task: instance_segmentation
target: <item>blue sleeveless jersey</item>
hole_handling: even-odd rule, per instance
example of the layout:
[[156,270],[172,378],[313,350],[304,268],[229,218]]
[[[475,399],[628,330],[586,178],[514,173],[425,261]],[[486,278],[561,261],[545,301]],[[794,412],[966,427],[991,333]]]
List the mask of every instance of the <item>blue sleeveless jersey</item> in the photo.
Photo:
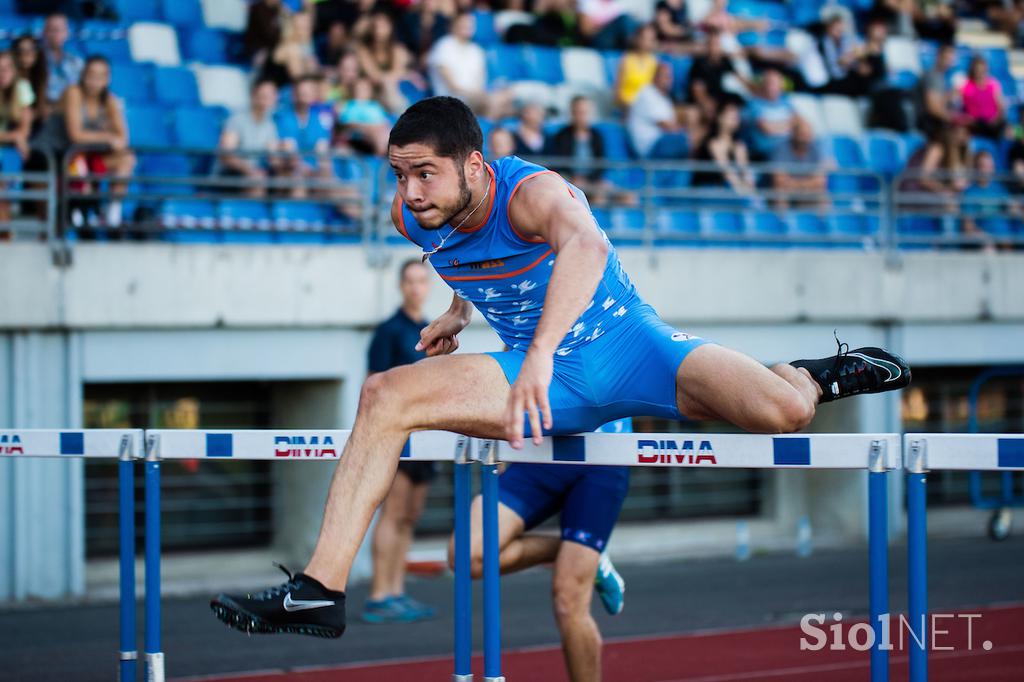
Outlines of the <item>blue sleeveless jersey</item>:
[[[513,350],[525,351],[532,339],[539,320],[556,255],[546,241],[527,239],[509,220],[508,207],[520,185],[529,178],[551,171],[513,156],[495,161],[487,167],[492,179],[490,193],[493,198],[491,210],[484,222],[472,228],[463,228],[448,237],[442,249],[431,256],[430,263],[459,297],[470,302],[478,309],[505,344]],[[608,255],[603,275],[588,308],[575,323],[556,351],[561,357],[595,340],[621,322],[629,310],[642,304],[607,237],[595,221],[594,226],[608,244]],[[436,230],[422,229],[402,202],[400,229],[406,237],[425,251],[433,250],[453,228],[447,224]],[[589,203],[581,190],[566,182],[567,191],[589,209]]]

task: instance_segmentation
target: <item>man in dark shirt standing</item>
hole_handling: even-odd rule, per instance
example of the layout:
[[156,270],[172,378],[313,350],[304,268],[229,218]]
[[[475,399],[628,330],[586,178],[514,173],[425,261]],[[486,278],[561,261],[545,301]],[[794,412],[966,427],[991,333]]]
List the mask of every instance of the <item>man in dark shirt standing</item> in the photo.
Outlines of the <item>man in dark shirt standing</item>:
[[[363,620],[370,623],[409,622],[431,618],[435,610],[405,595],[404,590],[406,556],[412,541],[414,528],[423,510],[430,482],[436,474],[434,461],[400,462],[391,488],[382,505],[372,539],[373,573],[371,592],[362,612]],[[368,368],[370,373],[383,372],[396,366],[413,363],[425,357],[425,353],[416,350],[421,331],[427,324],[422,308],[429,291],[429,271],[419,260],[409,260],[403,264],[400,273],[401,306],[392,316],[377,327],[369,349]]]

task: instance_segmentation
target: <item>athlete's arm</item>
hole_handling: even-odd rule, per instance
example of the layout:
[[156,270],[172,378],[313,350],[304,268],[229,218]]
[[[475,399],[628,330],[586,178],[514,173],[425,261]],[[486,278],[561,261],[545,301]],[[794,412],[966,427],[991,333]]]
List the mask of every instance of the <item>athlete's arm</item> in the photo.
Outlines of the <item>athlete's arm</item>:
[[564,180],[553,173],[538,176],[527,181],[514,196],[509,207],[509,221],[523,237],[547,242],[558,256],[549,282],[542,313],[531,344],[511,393],[506,414],[506,438],[514,448],[522,447],[524,410],[528,414],[534,443],[539,443],[542,436],[541,424],[550,430],[552,422],[548,393],[553,367],[553,354],[572,326],[588,306],[603,274],[608,254],[608,247],[602,235],[595,227],[592,216],[581,202],[572,195]]
[[[453,299],[448,311],[437,318],[421,331],[421,339],[414,349],[425,352],[427,356],[447,354],[455,351],[459,347],[457,336],[469,323],[472,316],[472,305],[458,296],[453,294]],[[396,192],[391,209],[391,217],[395,228],[406,236],[400,228],[402,218],[401,213],[401,201],[399,196]]]

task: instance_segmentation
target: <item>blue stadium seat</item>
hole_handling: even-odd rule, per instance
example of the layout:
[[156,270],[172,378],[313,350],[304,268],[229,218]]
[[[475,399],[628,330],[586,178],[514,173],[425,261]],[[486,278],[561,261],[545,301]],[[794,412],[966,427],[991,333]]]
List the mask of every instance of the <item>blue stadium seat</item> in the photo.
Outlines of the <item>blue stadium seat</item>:
[[787,226],[777,213],[771,212],[763,211],[755,214],[753,218],[753,234],[757,236],[774,237],[779,237],[785,235],[787,231]]
[[125,40],[127,35],[128,26],[122,22],[98,19],[85,19],[79,26],[77,30],[74,34],[78,40]]
[[167,125],[167,112],[162,108],[154,106],[129,106],[126,111],[126,121],[128,128],[130,142],[133,146],[150,147],[164,147],[169,146],[170,142]]
[[213,29],[199,28],[189,31],[183,42],[183,58],[187,61],[197,61],[209,64],[224,64],[229,62],[229,41],[226,33]]
[[112,67],[111,90],[130,103],[148,104],[153,100],[152,88],[152,69],[151,65],[122,62],[116,62]]
[[281,241],[287,243],[320,243],[324,241],[324,228],[328,218],[328,209],[320,204],[305,202],[282,202],[274,202],[272,209],[272,217],[276,228],[283,231],[278,236]]
[[204,20],[200,0],[160,0],[164,18],[178,28],[198,28],[204,26]]
[[495,27],[494,18],[493,13],[487,10],[475,10],[474,14],[476,22],[476,29],[473,39],[477,43],[484,47],[488,47],[499,42],[500,38]]
[[130,23],[138,21],[162,21],[159,4],[150,0],[113,0],[112,4],[121,20]]
[[791,218],[792,233],[801,236],[809,235],[818,236],[822,236],[828,234],[828,226],[825,220],[819,215],[812,213],[795,213]]
[[617,75],[619,66],[622,56],[622,52],[616,51],[602,51],[601,55],[605,65],[606,72],[608,83],[614,83]]
[[174,105],[199,105],[199,93],[195,75],[190,69],[183,67],[157,67],[154,73],[153,81],[156,98],[163,103]]
[[606,208],[598,207],[591,205],[591,212],[598,226],[605,230],[610,229],[611,225],[609,212]]
[[645,218],[643,210],[636,208],[631,208],[615,207],[610,210],[610,225],[612,230],[626,232],[641,232],[644,228]]
[[218,241],[217,234],[213,229],[216,223],[214,205],[211,201],[180,199],[171,199],[163,202],[160,208],[160,220],[166,231],[164,236],[168,241],[181,242],[194,242],[209,243]]
[[868,167],[878,172],[890,175],[897,173],[904,168],[906,159],[906,152],[899,136],[893,133],[872,130],[868,132],[866,142]]
[[710,213],[710,219],[704,218],[709,227],[709,234],[716,236],[735,236],[743,234],[745,230],[745,225],[744,216],[740,213],[720,211],[715,211]]
[[1004,48],[996,47],[984,49],[981,53],[987,60],[991,74],[1001,81],[1004,76],[1011,76],[1010,65],[1008,52]]
[[178,146],[187,149],[200,149],[207,150],[216,148],[221,132],[224,116],[222,110],[216,107],[183,107],[176,110],[173,117],[173,125],[175,138]]
[[486,50],[487,74],[489,84],[499,80],[506,81],[512,81],[532,78],[523,65],[523,50],[520,46],[508,45],[499,43]]
[[132,62],[132,58],[128,40],[85,40],[81,42],[82,52],[84,56],[100,55],[105,57],[113,64],[121,62]]
[[561,55],[560,51],[555,48],[524,46],[521,53],[522,65],[525,70],[525,77],[531,80],[537,80],[551,84],[558,84],[564,81],[564,75],[562,70]]
[[217,213],[218,222],[224,231],[222,236],[225,242],[268,243],[273,241],[273,234],[269,229],[272,223],[270,214],[266,202],[254,200],[230,199],[221,201],[218,206]]
[[699,237],[701,230],[700,216],[694,211],[682,209],[663,209],[658,212],[656,223],[656,230],[659,236],[686,236]]
[[943,233],[941,221],[937,218],[925,216],[906,216],[897,219],[896,229],[897,233],[903,235],[925,236],[930,235],[939,235]]
[[692,64],[692,58],[688,56],[678,55],[674,55],[669,58],[673,74],[673,92],[680,96],[685,93],[688,85],[688,79]]
[[[186,177],[192,174],[190,161],[185,155],[156,153],[154,154],[140,154],[136,172],[143,176],[155,176]],[[187,195],[194,193],[194,186],[186,183],[177,183],[154,180],[146,182],[146,189],[150,192],[172,195]]]
[[594,127],[602,134],[604,142],[606,158],[611,161],[619,161],[628,160],[631,156],[629,143],[627,133],[625,127],[620,123],[613,121],[603,121],[595,123]]

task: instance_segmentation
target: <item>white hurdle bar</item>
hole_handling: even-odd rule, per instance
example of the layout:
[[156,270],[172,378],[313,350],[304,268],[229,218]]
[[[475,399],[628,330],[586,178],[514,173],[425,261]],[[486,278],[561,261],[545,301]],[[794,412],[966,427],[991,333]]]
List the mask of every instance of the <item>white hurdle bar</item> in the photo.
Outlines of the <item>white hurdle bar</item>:
[[933,470],[984,471],[1024,471],[1024,434],[955,434],[909,433],[904,436],[903,448],[907,475],[908,554],[908,613],[913,634],[909,662],[910,682],[928,682],[928,648],[929,632],[927,616],[927,499],[926,473]]
[[119,490],[119,626],[118,679],[127,682],[136,680],[137,645],[136,636],[135,546],[134,459],[142,453],[143,431],[139,429],[0,429],[0,457],[51,458],[63,458],[74,457],[118,460]]

